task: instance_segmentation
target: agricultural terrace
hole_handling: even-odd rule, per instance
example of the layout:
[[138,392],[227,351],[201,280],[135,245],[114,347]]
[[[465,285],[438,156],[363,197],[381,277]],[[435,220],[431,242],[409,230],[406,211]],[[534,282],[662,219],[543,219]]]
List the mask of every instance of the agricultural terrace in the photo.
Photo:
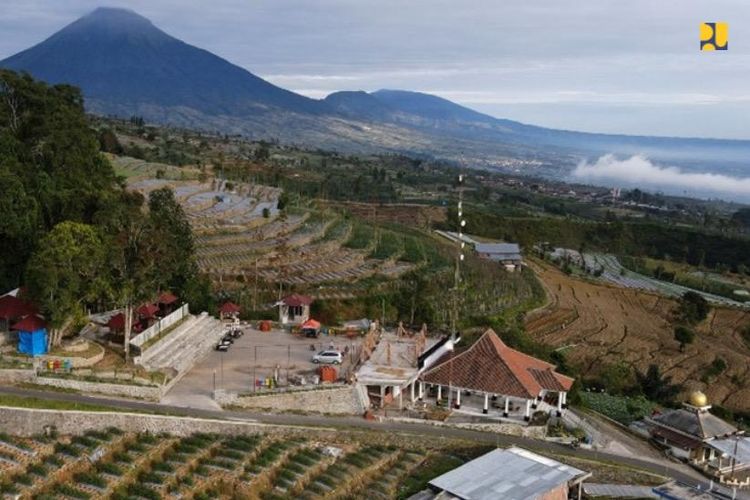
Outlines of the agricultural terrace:
[[[481,452],[478,448],[459,458],[449,450],[413,444],[408,448],[387,443],[388,438],[378,439],[373,433],[361,440],[343,435],[336,439],[271,435],[222,436],[213,434],[196,434],[181,438],[165,435],[123,433],[113,427],[105,431],[90,431],[78,436],[21,438],[0,434],[0,490],[1,494],[38,499],[69,498],[89,499],[112,498],[116,499],[137,498],[156,499],[183,498],[202,499],[232,497],[271,499],[294,498],[394,498],[415,488],[421,488],[433,475],[434,462],[447,456],[457,465]],[[424,478],[414,482],[413,474]]]
[[[742,310],[718,307],[712,308],[706,320],[697,325],[695,341],[681,348],[674,336],[674,318],[677,302],[659,295],[635,289],[599,284],[569,276],[549,263],[532,259],[531,264],[546,289],[549,301],[548,306],[527,315],[525,325],[528,333],[537,340],[563,350],[569,361],[577,366],[584,377],[595,377],[614,365],[623,364],[643,372],[652,364],[658,365],[664,375],[672,377],[672,381],[683,385],[684,391],[703,390],[714,404],[737,410],[750,410],[750,391],[746,383],[750,374],[747,362],[750,350],[740,334],[750,323],[750,314]],[[719,358],[724,363],[714,363]]]

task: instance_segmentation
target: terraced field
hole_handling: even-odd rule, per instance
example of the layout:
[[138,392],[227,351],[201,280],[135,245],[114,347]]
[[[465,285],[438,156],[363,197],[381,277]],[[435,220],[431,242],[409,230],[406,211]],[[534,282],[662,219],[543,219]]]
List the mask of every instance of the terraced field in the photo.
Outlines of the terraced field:
[[32,439],[0,435],[0,492],[3,496],[30,499],[136,499],[189,498],[334,499],[371,497],[392,499],[401,481],[433,452],[345,440],[340,442],[266,435],[222,436],[210,434],[197,434],[182,438],[165,435],[129,434],[111,428],[101,432],[90,431],[82,435],[57,439],[40,438]]
[[[233,184],[216,180],[206,183],[140,178],[131,182],[131,188],[147,194],[152,190],[167,186],[171,187],[187,213],[195,234],[198,263],[201,269],[226,289],[239,288],[252,281],[271,288],[279,283],[303,289],[327,283],[326,295],[344,298],[354,293],[352,285],[366,278],[377,276],[395,278],[420,265],[428,264],[436,256],[418,236],[409,236],[394,230],[380,228],[356,219],[349,219],[333,212],[311,208],[297,208],[281,211],[276,208],[281,193],[279,189],[261,185]],[[337,284],[346,285],[344,290],[336,290]]]
[[[675,301],[657,294],[634,289],[584,281],[567,275],[551,265],[535,260],[530,263],[545,287],[550,304],[543,309],[529,314],[526,319],[526,330],[537,339],[556,347],[566,347],[565,352],[571,361],[579,366],[583,374],[594,376],[608,364],[624,363],[643,371],[651,364],[656,364],[677,383],[684,384],[685,391],[700,389],[708,395],[710,401],[733,409],[750,410],[750,350],[739,333],[750,324],[750,313],[741,310],[719,307],[713,308],[707,319],[696,328],[698,334],[694,343],[687,345],[682,352],[673,334]],[[720,374],[706,377],[707,370],[717,357],[726,362],[727,368]]]

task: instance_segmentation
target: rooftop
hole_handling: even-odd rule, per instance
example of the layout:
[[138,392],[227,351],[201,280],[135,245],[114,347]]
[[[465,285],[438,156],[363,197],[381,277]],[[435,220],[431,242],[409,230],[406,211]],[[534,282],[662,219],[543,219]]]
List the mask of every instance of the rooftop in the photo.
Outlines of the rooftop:
[[[418,373],[417,358],[419,354],[416,336],[399,336],[393,332],[384,332],[379,342],[373,351],[370,357],[360,368],[357,373],[357,380],[365,385],[374,384],[391,383],[395,385],[402,385],[415,377]],[[436,339],[427,339],[427,349]]]
[[496,449],[430,481],[429,485],[466,500],[480,500],[489,499],[519,500],[534,499],[562,485],[573,481],[578,482],[588,477],[588,473],[521,448],[512,447],[507,449]]
[[556,392],[570,390],[574,379],[555,372],[555,366],[511,348],[504,344],[493,330],[489,329],[471,347],[457,354],[451,352],[447,354],[434,366],[423,373],[421,377],[425,382],[496,394],[512,396],[529,399],[534,398],[543,390]]
[[674,410],[669,410],[659,415],[653,416],[650,420],[660,426],[664,426],[681,432],[696,438],[702,441],[735,433],[738,429],[710,413],[706,410],[688,406],[687,407]]
[[474,245],[476,251],[480,253],[497,254],[515,254],[520,255],[520,248],[518,244],[514,243],[486,243],[476,242]]

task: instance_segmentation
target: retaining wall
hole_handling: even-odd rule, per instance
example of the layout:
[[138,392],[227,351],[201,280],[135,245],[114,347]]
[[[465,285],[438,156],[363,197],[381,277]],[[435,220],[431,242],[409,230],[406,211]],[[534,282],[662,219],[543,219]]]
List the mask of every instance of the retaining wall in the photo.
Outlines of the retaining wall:
[[89,430],[104,430],[110,427],[115,427],[126,432],[144,432],[159,433],[164,432],[179,436],[184,436],[199,432],[228,434],[233,435],[258,433],[276,430],[280,428],[266,424],[185,417],[147,415],[135,413],[70,411],[0,407],[0,428],[19,436],[31,436],[45,432],[45,427],[54,426],[60,434],[80,434]]
[[159,401],[165,389],[161,386],[142,386],[138,385],[96,382],[50,377],[39,376],[32,380],[36,384],[60,388],[80,391],[85,393],[92,392],[118,396]]
[[292,410],[331,414],[361,415],[364,411],[355,385],[337,385],[328,387],[319,387],[281,392],[251,395],[241,395],[219,390],[215,391],[215,401],[222,406],[229,406],[242,408],[263,409],[278,411],[288,411]]

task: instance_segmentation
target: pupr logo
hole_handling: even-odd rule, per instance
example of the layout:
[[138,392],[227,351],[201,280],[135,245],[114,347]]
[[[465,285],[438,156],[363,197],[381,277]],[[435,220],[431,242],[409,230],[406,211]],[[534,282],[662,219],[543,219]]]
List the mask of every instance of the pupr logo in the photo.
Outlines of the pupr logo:
[[700,50],[703,51],[728,50],[728,23],[724,22],[706,22],[700,24]]

